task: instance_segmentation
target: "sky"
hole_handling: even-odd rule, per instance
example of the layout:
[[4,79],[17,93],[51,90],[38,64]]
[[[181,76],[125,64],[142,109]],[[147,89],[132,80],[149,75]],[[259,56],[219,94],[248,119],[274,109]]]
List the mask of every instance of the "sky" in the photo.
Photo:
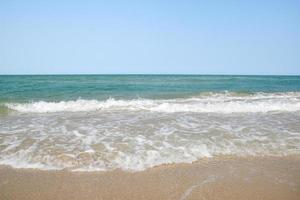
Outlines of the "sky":
[[0,74],[162,74],[234,74],[283,75],[300,75],[300,1],[295,0],[269,1],[254,0],[250,1],[204,1],[180,0],[118,1],[84,0],[86,1],[68,0],[35,1],[31,0],[0,0]]

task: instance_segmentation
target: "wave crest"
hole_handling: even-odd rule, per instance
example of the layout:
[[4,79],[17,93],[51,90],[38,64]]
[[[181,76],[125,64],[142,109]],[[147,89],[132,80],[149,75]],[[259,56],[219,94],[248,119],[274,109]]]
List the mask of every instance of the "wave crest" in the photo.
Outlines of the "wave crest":
[[188,98],[163,100],[145,99],[121,100],[110,98],[104,101],[94,100],[87,100],[81,99],[70,101],[51,102],[41,101],[29,103],[6,103],[5,106],[13,110],[26,113],[41,113],[64,112],[88,112],[100,110],[131,110],[138,111],[140,110],[156,112],[179,112],[216,113],[228,113],[259,112],[282,111],[291,112],[300,110],[300,92],[295,92],[293,93],[259,93],[244,95],[239,95],[236,93],[210,93]]

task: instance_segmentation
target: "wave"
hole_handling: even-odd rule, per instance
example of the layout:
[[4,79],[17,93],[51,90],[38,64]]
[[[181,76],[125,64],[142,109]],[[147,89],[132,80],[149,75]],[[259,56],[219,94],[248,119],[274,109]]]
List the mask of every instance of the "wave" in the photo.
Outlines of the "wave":
[[[300,127],[299,123],[300,115],[300,106],[300,93],[257,93],[249,94],[227,93],[203,93],[197,96],[186,98],[161,100],[145,99],[123,100],[109,99],[105,101],[79,99],[75,101],[57,102],[39,102],[11,104],[4,104],[17,112],[8,117],[1,117],[0,130],[0,163],[17,168],[62,169],[88,171],[94,171],[99,170],[106,171],[118,169],[133,171],[139,171],[164,164],[179,163],[190,163],[206,157],[224,156],[277,156],[300,155]],[[60,112],[53,114],[18,114],[18,112],[34,113]],[[208,112],[216,114],[195,114],[195,112]],[[253,114],[243,114],[246,112],[261,112]],[[218,113],[235,113],[224,115]]]
[[205,93],[195,97],[176,99],[159,100],[149,99],[118,100],[111,98],[104,101],[79,99],[70,101],[50,102],[42,101],[27,103],[5,103],[4,105],[9,109],[25,113],[42,113],[65,112],[79,112],[86,111],[88,112],[102,110],[124,110],[141,111],[164,112],[170,113],[175,112],[185,112],[208,113],[228,113],[259,112],[282,111],[291,112],[300,110],[300,92],[278,93],[264,93],[244,94],[232,93],[226,92],[228,93]]

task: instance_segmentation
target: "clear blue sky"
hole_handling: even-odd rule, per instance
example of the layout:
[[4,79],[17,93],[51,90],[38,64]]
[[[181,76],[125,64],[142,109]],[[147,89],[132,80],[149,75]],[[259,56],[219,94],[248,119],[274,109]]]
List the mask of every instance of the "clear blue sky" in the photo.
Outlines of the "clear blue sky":
[[175,1],[157,1],[153,0],[145,1],[88,1],[64,1],[0,0],[0,74],[54,74],[61,73],[65,74],[76,73],[157,73],[227,74],[300,74],[300,1],[294,0],[270,1],[266,0],[238,1]]

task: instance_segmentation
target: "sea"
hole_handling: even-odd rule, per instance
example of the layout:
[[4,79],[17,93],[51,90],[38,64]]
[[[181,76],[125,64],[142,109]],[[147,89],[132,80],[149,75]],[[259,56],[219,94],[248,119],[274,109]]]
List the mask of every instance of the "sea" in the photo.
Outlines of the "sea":
[[32,168],[46,170],[97,171],[110,171],[118,169],[128,171],[140,171],[164,164],[190,163],[203,159],[224,156],[279,156],[300,155],[300,76],[258,76],[204,75],[0,75],[0,164],[18,168]]

